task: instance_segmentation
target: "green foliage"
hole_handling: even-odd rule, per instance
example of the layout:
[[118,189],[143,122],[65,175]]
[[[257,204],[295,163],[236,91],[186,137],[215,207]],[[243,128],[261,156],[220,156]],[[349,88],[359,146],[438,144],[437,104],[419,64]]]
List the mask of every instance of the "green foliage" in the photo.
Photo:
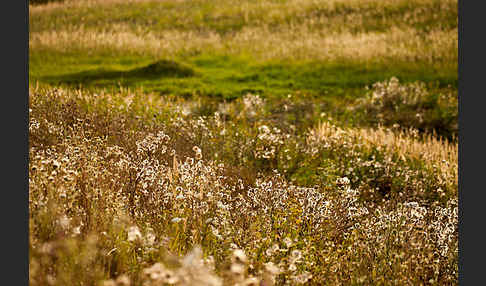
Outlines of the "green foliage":
[[[291,63],[278,62],[272,63],[259,63],[250,57],[210,56],[199,56],[178,62],[170,61],[178,67],[165,66],[160,69],[153,69],[153,60],[135,57],[85,56],[78,54],[69,55],[31,52],[32,65],[30,70],[31,80],[64,85],[102,88],[121,85],[125,87],[136,88],[143,86],[144,90],[176,95],[197,94],[207,96],[214,96],[229,99],[242,96],[249,92],[269,96],[281,97],[296,92],[324,97],[340,97],[348,95],[355,97],[365,93],[364,87],[378,81],[382,81],[396,75],[406,82],[421,80],[437,82],[442,86],[457,85],[456,70],[449,73],[438,73],[433,70],[426,74],[427,66],[417,66],[413,68],[404,64],[396,63],[393,70],[382,65],[364,66],[359,63],[327,63],[313,62]],[[74,61],[77,66],[70,66]],[[422,74],[415,74],[418,70]]]

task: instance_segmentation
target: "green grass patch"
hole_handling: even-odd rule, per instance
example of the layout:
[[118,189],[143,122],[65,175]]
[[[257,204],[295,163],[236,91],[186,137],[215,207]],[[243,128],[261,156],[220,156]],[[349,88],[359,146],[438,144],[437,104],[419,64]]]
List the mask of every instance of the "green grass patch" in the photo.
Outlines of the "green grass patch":
[[30,82],[40,81],[45,83],[92,88],[108,88],[119,86],[134,88],[143,87],[144,91],[166,94],[182,95],[193,94],[231,99],[250,93],[258,93],[265,97],[275,96],[279,97],[298,92],[319,96],[354,96],[362,95],[364,86],[396,76],[403,82],[409,82],[419,80],[426,82],[436,82],[441,86],[457,86],[457,71],[451,68],[440,69],[422,64],[398,63],[391,65],[383,63],[324,62],[312,61],[305,62],[255,61],[251,56],[205,55],[172,59],[157,59],[150,57],[123,55],[108,56],[103,54],[97,55],[70,53],[57,53],[46,51],[30,51]]

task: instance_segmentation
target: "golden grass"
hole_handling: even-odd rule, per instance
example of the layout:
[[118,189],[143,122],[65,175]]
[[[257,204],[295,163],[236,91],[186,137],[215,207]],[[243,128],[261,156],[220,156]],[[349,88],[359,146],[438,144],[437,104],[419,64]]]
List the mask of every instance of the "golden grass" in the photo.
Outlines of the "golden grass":
[[[458,11],[454,0],[442,1],[438,9],[437,2],[430,0],[392,0],[380,1],[374,0],[290,1],[245,1],[241,2],[227,1],[178,1],[132,0],[128,1],[114,0],[87,0],[83,1],[70,1],[30,7],[31,28],[29,50],[46,49],[58,51],[80,50],[88,52],[106,50],[157,56],[172,56],[179,53],[213,52],[234,54],[249,53],[260,59],[339,60],[364,61],[390,59],[401,61],[441,62],[450,65],[456,63],[458,58],[457,52],[458,30],[443,27],[439,22],[425,32],[416,29],[415,25],[434,19],[445,19]],[[136,2],[163,2],[171,14],[175,8],[180,15],[176,20],[178,29],[171,26],[134,25],[128,21],[111,23],[109,19],[99,19],[100,24],[95,27],[86,27],[75,19],[83,15],[81,11],[88,13],[92,9],[110,9],[109,5],[131,4]],[[228,33],[222,33],[215,28],[222,21],[230,21],[233,25],[244,25]],[[46,24],[56,9],[56,28]],[[406,7],[401,21],[393,17],[402,7]],[[366,26],[383,26],[390,25],[384,31]],[[213,24],[204,25],[205,20]]]
[[[41,5],[29,5],[29,12],[32,14],[40,14],[57,10],[67,9],[84,8],[94,7],[101,6],[101,7],[109,5],[118,4],[140,3],[147,2],[162,2],[166,0],[66,0],[63,2],[51,2]],[[173,1],[176,2],[177,0]]]
[[232,46],[250,51],[265,58],[286,58],[332,60],[362,60],[367,61],[376,58],[392,58],[398,60],[404,60],[419,59],[429,61],[434,61],[434,57],[438,56],[444,61],[450,61],[457,57],[455,53],[457,42],[457,31],[434,31],[424,37],[414,29],[408,28],[403,29],[392,27],[388,32],[365,32],[361,33],[343,32],[329,32],[325,30],[313,31],[302,25],[285,30],[274,32],[267,29],[255,28],[248,28],[237,34],[230,42]]
[[[197,4],[203,3],[210,4],[220,8],[219,12],[230,9],[234,10],[237,9],[241,11],[268,11],[268,9],[272,9],[271,13],[282,13],[282,11],[293,12],[300,12],[317,8],[325,9],[328,11],[334,11],[339,5],[354,8],[361,8],[372,7],[379,9],[390,7],[394,7],[402,5],[420,5],[437,3],[437,1],[431,0],[338,0],[299,0],[277,1],[266,0],[254,1],[249,0],[245,1],[238,1],[216,0],[209,1],[205,0],[66,0],[63,2],[53,2],[42,5],[30,5],[29,9],[31,13],[41,13],[58,9],[65,9],[89,7],[104,6],[119,4],[144,3],[156,3],[161,2],[173,4],[188,3],[186,2]],[[440,3],[446,5],[453,3],[457,3],[457,0],[445,0]]]
[[457,143],[452,143],[444,139],[438,138],[430,134],[419,135],[416,131],[412,130],[404,131],[395,131],[381,127],[375,129],[369,128],[354,128],[342,129],[328,122],[322,122],[315,128],[310,131],[312,140],[323,141],[325,138],[333,136],[343,136],[348,137],[368,148],[376,148],[389,153],[394,153],[403,158],[403,159],[410,158],[424,161],[431,168],[440,170],[444,176],[451,185],[457,185],[458,181],[458,147]]
[[387,32],[350,33],[352,32],[329,33],[325,30],[312,31],[304,25],[273,31],[268,28],[257,27],[253,28],[245,28],[233,35],[222,36],[215,32],[208,31],[204,32],[168,30],[159,33],[145,32],[141,30],[135,32],[125,25],[117,25],[108,30],[96,31],[80,27],[67,30],[57,30],[30,34],[29,50],[47,49],[63,52],[72,50],[101,51],[106,49],[119,52],[163,56],[200,51],[236,54],[243,53],[249,53],[261,59],[344,60],[367,61],[375,59],[391,59],[403,61],[414,60],[420,60],[428,62],[442,62],[449,63],[457,61],[457,29],[448,31],[434,30],[424,36],[416,30],[411,28],[404,29],[393,27]]

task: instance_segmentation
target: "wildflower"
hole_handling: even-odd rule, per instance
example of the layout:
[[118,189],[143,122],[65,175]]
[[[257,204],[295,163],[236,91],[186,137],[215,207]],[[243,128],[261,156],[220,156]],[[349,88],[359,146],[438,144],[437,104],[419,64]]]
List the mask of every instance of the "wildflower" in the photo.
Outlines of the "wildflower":
[[72,232],[73,234],[73,236],[79,235],[81,232],[81,226],[78,226],[74,228]]
[[276,266],[273,262],[269,262],[265,264],[265,266],[264,271],[261,283],[261,285],[274,285],[275,283],[275,276],[279,274],[280,272],[280,268]]
[[145,237],[145,240],[144,241],[146,245],[151,246],[155,244],[156,237],[154,233],[152,231],[148,231]]
[[138,240],[142,238],[142,235],[137,226],[130,226],[128,230],[128,241],[130,241],[130,242]]
[[53,162],[53,167],[56,168],[56,169],[60,167],[60,165],[61,165],[59,161],[55,160]]
[[350,184],[350,182],[349,178],[345,177],[341,177],[343,178],[338,178],[337,183],[339,185],[346,186]]
[[239,264],[233,264],[230,266],[230,270],[232,274],[236,276],[240,276],[244,275],[245,269],[245,267],[243,265]]
[[211,225],[212,232],[214,236],[221,240],[223,240],[223,238],[221,234],[220,235],[219,230]]
[[248,260],[245,253],[240,249],[236,249],[233,251],[232,258],[232,262],[234,263],[238,263],[245,264],[249,261]]
[[303,273],[294,277],[294,282],[299,284],[303,284],[308,282],[312,277],[312,276],[313,275],[308,272],[303,272]]
[[274,253],[279,250],[279,248],[278,244],[274,244],[269,248],[267,249],[265,253],[268,255],[266,256],[272,256],[273,254]]
[[222,281],[217,277],[210,272],[208,268],[204,265],[202,257],[202,251],[198,245],[193,250],[182,259],[181,263],[182,267],[178,271],[178,276],[182,285],[197,285],[218,286],[222,286]]
[[195,157],[197,160],[201,160],[202,158],[202,152],[200,148],[196,146],[195,147],[194,145],[193,150],[196,154]]
[[55,246],[54,244],[50,242],[46,242],[41,245],[39,249],[41,253],[46,254],[48,254],[51,255],[55,248]]
[[160,263],[156,263],[150,267],[143,270],[143,273],[148,276],[151,280],[156,281],[162,283],[172,284],[176,284],[180,280],[175,274],[172,270],[167,269]]
[[70,224],[70,219],[65,215],[63,216],[58,220],[58,224],[62,227],[61,228],[65,230],[69,228]]
[[116,285],[119,286],[129,286],[131,285],[129,277],[126,275],[124,274],[120,276],[116,279]]
[[277,266],[272,262],[269,262],[265,264],[265,272],[266,272],[272,275],[278,275],[280,272],[281,271],[279,267]]
[[266,125],[262,125],[258,128],[259,132],[264,133],[269,133],[271,132],[269,127]]
[[292,240],[290,238],[286,237],[285,237],[283,241],[287,248],[290,248],[292,245]]
[[296,249],[291,252],[291,260],[295,262],[298,262],[302,257],[302,252],[299,250]]
[[296,265],[293,263],[290,264],[288,269],[291,271],[296,271],[297,269]]

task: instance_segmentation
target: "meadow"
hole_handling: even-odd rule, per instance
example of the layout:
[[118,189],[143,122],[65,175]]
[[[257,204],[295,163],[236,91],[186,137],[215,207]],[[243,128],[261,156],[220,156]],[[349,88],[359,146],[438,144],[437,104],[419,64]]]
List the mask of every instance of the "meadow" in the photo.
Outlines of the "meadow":
[[458,271],[457,32],[457,1],[415,0],[247,0],[243,1],[217,0],[67,0],[30,2],[29,17],[29,281],[33,285],[458,285]]

